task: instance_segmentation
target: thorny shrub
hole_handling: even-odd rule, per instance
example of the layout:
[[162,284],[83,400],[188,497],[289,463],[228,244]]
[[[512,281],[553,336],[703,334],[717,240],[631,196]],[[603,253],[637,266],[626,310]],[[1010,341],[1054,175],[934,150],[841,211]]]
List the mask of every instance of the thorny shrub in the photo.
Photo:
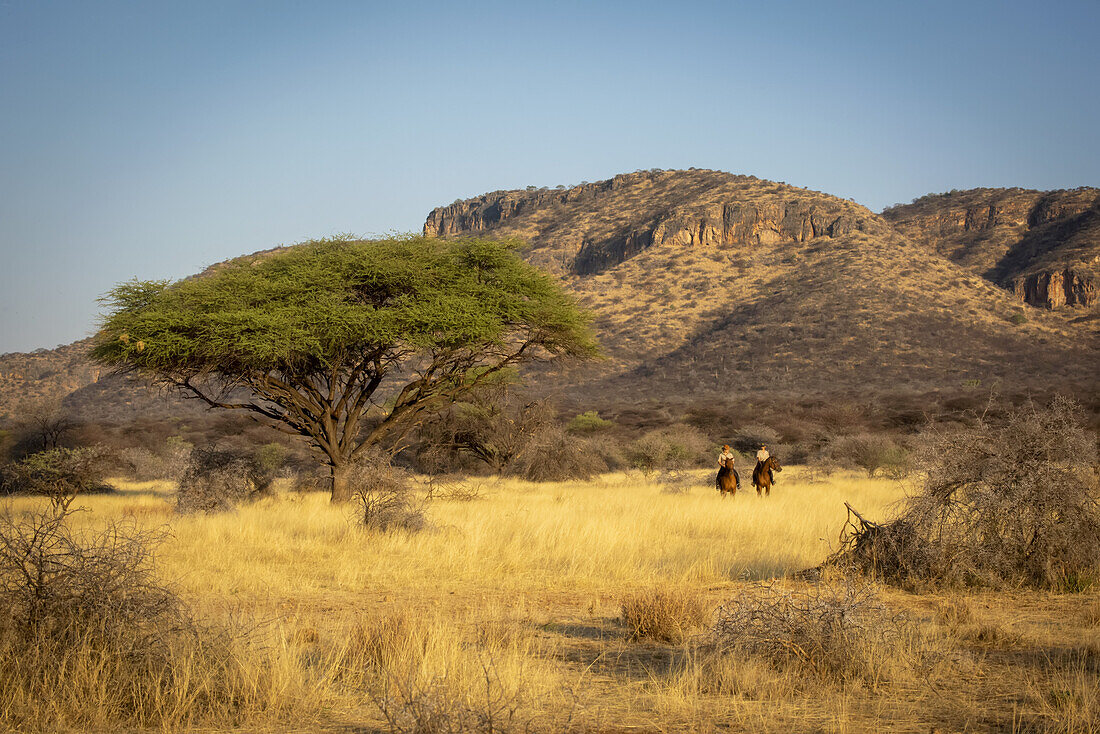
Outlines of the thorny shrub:
[[716,648],[726,654],[757,656],[777,667],[793,665],[818,677],[842,681],[859,680],[873,684],[890,677],[898,667],[923,666],[925,653],[915,626],[905,615],[889,610],[871,585],[844,579],[838,582],[820,583],[805,589],[787,589],[772,583],[753,584],[742,590],[736,598],[719,608],[712,635]]
[[528,481],[537,482],[554,481],[587,480],[608,469],[596,446],[590,440],[569,434],[559,426],[547,425],[531,436],[529,441],[512,463],[510,471]]
[[357,519],[365,528],[381,531],[402,530],[413,532],[425,529],[428,525],[423,509],[423,503],[416,496],[407,471],[392,464],[387,456],[381,453],[373,453],[365,456],[349,467],[347,471],[347,480],[352,488],[357,510]]
[[629,446],[628,455],[631,465],[647,476],[654,471],[669,470],[680,470],[709,463],[712,444],[700,430],[687,424],[676,424],[648,432]]
[[867,434],[858,434],[839,438],[830,446],[830,457],[843,465],[858,467],[866,472],[869,478],[881,473],[892,479],[903,479],[910,473],[910,459],[905,449],[886,436]]
[[917,460],[924,481],[906,501],[896,520],[885,524],[868,521],[851,508],[840,547],[826,564],[852,568],[900,584],[982,585],[996,587],[1028,586],[1069,591],[1087,588],[1096,577],[1100,563],[1100,489],[1096,475],[1096,441],[1084,427],[1077,405],[1060,397],[1045,408],[1030,404],[1011,412],[997,424],[980,418],[973,426],[948,429],[932,428],[921,437]]
[[178,481],[185,473],[190,463],[192,448],[190,444],[179,440],[167,442],[161,451],[156,452],[140,447],[131,447],[120,450],[121,468],[133,479],[139,481],[152,481],[161,480]]
[[[105,721],[149,726],[169,716],[167,700],[179,695],[188,700],[189,716],[230,706],[231,700],[215,700],[224,688],[213,681],[225,670],[213,665],[214,648],[225,641],[195,625],[186,606],[153,576],[151,548],[160,534],[125,525],[110,525],[97,532],[78,533],[69,524],[74,496],[57,494],[44,509],[19,514],[7,507],[0,515],[0,606],[6,611],[0,618],[0,662],[5,672],[0,678],[0,727],[54,729],[68,724],[102,726]],[[179,672],[180,653],[186,659],[212,665],[201,677]]]
[[112,491],[112,487],[106,483],[105,477],[112,465],[113,451],[101,445],[76,448],[56,448],[29,455],[21,461],[6,465],[0,471],[0,494],[40,494],[45,495],[102,492]]
[[241,504],[257,499],[270,491],[273,477],[264,470],[253,456],[238,452],[213,449],[194,449],[187,467],[180,479],[177,494],[177,511],[184,513],[211,513],[228,511]]

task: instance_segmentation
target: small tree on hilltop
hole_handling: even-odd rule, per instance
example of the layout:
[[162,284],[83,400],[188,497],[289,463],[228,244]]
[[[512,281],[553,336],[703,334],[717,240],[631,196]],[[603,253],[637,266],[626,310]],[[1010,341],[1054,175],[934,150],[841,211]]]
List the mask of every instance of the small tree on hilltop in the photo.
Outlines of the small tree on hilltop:
[[315,241],[283,250],[243,257],[178,283],[133,281],[116,287],[106,300],[111,307],[92,349],[94,359],[122,371],[133,371],[174,386],[216,408],[243,410],[283,431],[306,437],[319,458],[331,468],[333,502],[352,499],[346,471],[370,447],[398,440],[432,408],[476,388],[502,370],[518,364],[556,357],[590,358],[598,352],[582,312],[551,278],[518,258],[513,243],[471,239],[451,242],[417,236],[365,242],[343,238]]

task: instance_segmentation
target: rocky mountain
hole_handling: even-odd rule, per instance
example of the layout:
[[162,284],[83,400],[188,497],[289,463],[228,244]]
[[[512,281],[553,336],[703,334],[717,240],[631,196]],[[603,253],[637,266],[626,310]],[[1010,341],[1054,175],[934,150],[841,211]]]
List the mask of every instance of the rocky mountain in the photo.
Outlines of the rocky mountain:
[[[594,372],[562,375],[559,383],[585,395],[629,398],[658,395],[835,394],[875,391],[926,391],[970,385],[1083,386],[1094,384],[1098,346],[1095,325],[1072,323],[1083,314],[1026,308],[978,266],[947,256],[947,218],[927,239],[907,233],[902,216],[886,219],[853,202],[793,186],[715,171],[644,171],[570,189],[495,192],[432,210],[424,224],[426,234],[448,237],[476,234],[516,237],[528,243],[525,257],[558,273],[582,303],[595,313],[595,326],[610,358]],[[1052,236],[1042,225],[1064,221],[1074,202],[1046,202],[1047,219],[1030,226]],[[1022,278],[1046,261],[1039,254],[1010,272]],[[974,261],[980,260],[978,247],[969,248]]]
[[[522,239],[524,258],[554,273],[590,312],[608,359],[587,365],[544,368],[533,382],[573,406],[622,413],[638,405],[716,406],[782,400],[791,405],[818,405],[908,401],[914,411],[963,393],[978,396],[997,390],[1024,393],[1064,392],[1096,400],[1100,383],[1100,307],[1095,300],[1098,207],[1096,189],[1055,192],[979,190],[926,197],[878,215],[851,201],[782,183],[694,168],[687,171],[642,171],[569,188],[498,191],[437,208],[426,217],[424,233],[437,237],[486,236]],[[0,418],[28,392],[67,394],[68,404],[83,415],[114,422],[153,414],[192,421],[202,410],[117,377],[102,376],[82,358],[83,342],[48,352],[0,357]]]
[[7,353],[0,356],[0,420],[12,417],[22,403],[63,397],[80,388],[96,381],[100,375],[100,369],[88,361],[85,356],[90,344],[90,338],[52,349],[40,349],[27,353]]
[[1057,309],[1064,306],[1090,306],[1100,301],[1100,189],[1084,187],[1072,190],[1042,191],[1019,189],[976,189],[922,197],[911,204],[887,208],[882,216],[905,235],[928,246],[958,264],[1012,291],[1017,298],[1031,305]]

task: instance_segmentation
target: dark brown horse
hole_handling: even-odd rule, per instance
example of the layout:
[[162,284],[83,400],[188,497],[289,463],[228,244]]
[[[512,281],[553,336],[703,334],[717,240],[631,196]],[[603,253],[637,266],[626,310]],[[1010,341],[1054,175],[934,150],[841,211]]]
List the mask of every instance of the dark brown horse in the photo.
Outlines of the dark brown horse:
[[727,494],[734,497],[740,486],[738,474],[734,468],[734,459],[730,458],[723,461],[716,477],[716,488],[724,499]]
[[756,490],[759,497],[763,489],[765,495],[770,496],[770,490],[774,482],[774,477],[773,472],[778,472],[782,471],[779,460],[775,456],[771,456],[763,462],[757,462],[752,475],[752,483]]

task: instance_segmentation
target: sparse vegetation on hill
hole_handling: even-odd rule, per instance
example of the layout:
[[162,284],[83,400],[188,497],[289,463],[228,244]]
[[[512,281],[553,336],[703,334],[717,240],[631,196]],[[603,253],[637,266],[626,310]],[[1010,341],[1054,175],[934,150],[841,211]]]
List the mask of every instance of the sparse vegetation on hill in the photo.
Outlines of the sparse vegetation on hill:
[[[562,274],[566,284],[595,316],[594,328],[612,361],[555,377],[553,384],[580,398],[635,400],[657,392],[669,400],[715,395],[879,393],[904,388],[917,391],[943,390],[972,381],[1020,386],[1059,386],[1064,392],[1083,391],[1096,380],[1090,364],[1100,357],[1100,341],[1056,314],[1037,315],[1018,325],[1009,320],[1019,309],[1007,291],[897,232],[887,221],[850,202],[792,186],[713,171],[661,171],[630,174],[560,192],[497,192],[433,211],[424,231],[451,238],[473,233],[518,237],[529,243],[525,258]],[[845,226],[815,224],[827,212]],[[606,253],[597,268],[586,265],[596,251]]]
[[1089,307],[1100,301],[1100,272],[1096,267],[1100,235],[1100,189],[1082,187],[1074,190],[1042,191],[1019,189],[976,189],[922,197],[907,205],[897,205],[885,210],[882,216],[908,237],[926,245],[969,270],[1013,291],[1018,299],[1031,305],[1058,308],[1068,305]]
[[[582,368],[528,369],[543,390],[556,392],[564,409],[578,413],[593,410],[613,420],[658,397],[672,411],[662,424],[679,421],[684,413],[717,403],[735,405],[758,422],[770,421],[754,407],[767,403],[792,412],[807,396],[836,398],[862,411],[875,411],[875,402],[918,402],[926,413],[950,412],[946,403],[976,391],[1068,393],[1094,404],[1100,320],[1088,309],[1022,311],[1019,302],[952,250],[921,243],[922,222],[951,202],[1000,207],[1023,195],[1018,190],[957,192],[886,212],[888,221],[849,201],[785,184],[706,170],[664,171],[652,170],[570,188],[495,193],[439,209],[429,219],[427,230],[452,238],[472,234],[525,239],[524,258],[560,273],[564,284],[594,316],[595,330],[610,359]],[[66,408],[83,421],[98,425],[184,421],[195,434],[215,424],[200,401],[183,402],[124,379],[103,376],[67,395]],[[1053,193],[1031,207],[1055,240],[1063,223],[1090,214],[1070,209],[1087,203],[1089,190]],[[21,400],[31,386],[0,378],[0,400]],[[575,267],[581,249],[609,254],[599,267]],[[65,370],[58,355],[7,355],[50,362],[49,370]],[[1002,228],[970,229],[970,236],[991,237]],[[261,254],[270,259],[294,248],[284,248]],[[853,226],[830,227],[838,218]]]

